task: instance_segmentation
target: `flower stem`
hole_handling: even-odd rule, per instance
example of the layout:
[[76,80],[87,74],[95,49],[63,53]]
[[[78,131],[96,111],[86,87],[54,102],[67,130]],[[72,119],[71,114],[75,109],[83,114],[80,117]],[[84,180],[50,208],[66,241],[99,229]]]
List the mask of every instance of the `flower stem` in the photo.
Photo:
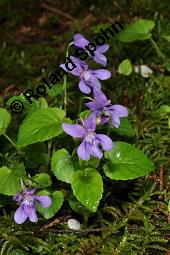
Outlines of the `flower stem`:
[[16,145],[9,136],[5,133],[3,135],[13,146],[17,151],[20,156],[21,154],[21,153],[18,149]]
[[[64,109],[66,113],[67,105],[67,78],[65,74],[64,77],[63,87],[64,93]],[[69,48],[72,44],[71,42],[69,45],[68,43],[66,54],[66,59],[69,55]]]
[[154,49],[155,49],[159,57],[161,57],[165,62],[165,56],[164,55],[159,48],[156,43],[151,37],[150,40]]

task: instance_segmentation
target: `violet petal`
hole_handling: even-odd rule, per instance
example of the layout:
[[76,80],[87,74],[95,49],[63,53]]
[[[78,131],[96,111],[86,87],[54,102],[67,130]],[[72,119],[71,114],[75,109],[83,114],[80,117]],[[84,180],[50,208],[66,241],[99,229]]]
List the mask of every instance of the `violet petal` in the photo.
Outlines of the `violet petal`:
[[104,53],[109,49],[109,45],[107,44],[105,44],[101,46],[97,46],[97,52],[102,53]]
[[96,117],[95,113],[91,113],[90,116],[89,116],[84,120],[84,124],[87,130],[91,131],[91,132],[95,131],[96,127]]
[[91,90],[88,85],[87,85],[83,79],[81,79],[78,86],[79,86],[80,91],[86,94],[88,94],[92,91]]
[[107,58],[101,53],[96,52],[94,57],[93,58],[96,62],[103,65],[104,66],[108,65],[107,64]]
[[50,197],[45,195],[40,195],[42,196],[35,196],[34,199],[40,203],[43,208],[48,208],[51,204],[52,202]]
[[121,105],[114,105],[110,107],[109,106],[109,110],[111,110],[115,112],[117,116],[122,117],[127,117],[129,113],[128,114],[128,109],[125,107]]
[[99,148],[95,145],[91,144],[89,144],[89,148],[91,148],[89,150],[90,154],[94,156],[94,157],[101,158],[102,158],[103,154]]
[[77,47],[84,48],[87,44],[88,46],[89,42],[85,37],[80,34],[75,34],[73,40],[74,45]]
[[16,211],[14,215],[14,219],[17,224],[21,224],[25,222],[28,216],[27,215],[24,210],[24,206],[22,203]]
[[85,132],[84,128],[81,126],[77,124],[71,124],[63,123],[62,126],[63,130],[68,134],[71,136],[78,138],[82,138],[84,136]]
[[112,76],[111,75],[110,71],[103,69],[97,69],[99,70],[94,70],[93,73],[94,76],[99,79],[104,80],[108,79]]
[[111,139],[107,136],[102,134],[97,134],[96,137],[99,141],[103,149],[103,150],[107,151],[112,149],[113,147],[113,143]]
[[88,150],[86,148],[86,143],[87,142],[83,141],[82,142],[79,146],[77,150],[78,155],[80,159],[85,160],[89,160],[90,156],[90,154]]

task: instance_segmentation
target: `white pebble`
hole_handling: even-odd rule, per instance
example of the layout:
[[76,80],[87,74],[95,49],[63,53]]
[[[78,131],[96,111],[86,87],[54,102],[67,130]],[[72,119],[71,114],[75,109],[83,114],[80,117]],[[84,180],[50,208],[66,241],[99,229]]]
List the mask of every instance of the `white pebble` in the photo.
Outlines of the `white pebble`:
[[80,222],[78,220],[74,219],[69,219],[68,222],[68,227],[73,230],[79,230],[80,228]]
[[144,78],[148,78],[151,74],[153,74],[152,68],[151,70],[148,66],[144,65],[139,65],[141,66],[134,66],[135,71],[136,73],[140,73]]

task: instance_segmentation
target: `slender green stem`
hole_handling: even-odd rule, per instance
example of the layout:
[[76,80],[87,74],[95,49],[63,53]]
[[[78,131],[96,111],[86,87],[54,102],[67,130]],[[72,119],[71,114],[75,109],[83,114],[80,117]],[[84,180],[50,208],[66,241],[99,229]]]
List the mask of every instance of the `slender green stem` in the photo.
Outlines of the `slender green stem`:
[[107,136],[109,136],[111,129],[111,124],[109,123],[108,131],[107,132]]
[[65,74],[64,77],[63,87],[64,93],[64,109],[66,113],[67,105],[67,79]]
[[9,136],[5,133],[3,135],[13,146],[17,151],[20,156],[21,154],[21,153],[18,149],[16,145]]
[[[65,74],[64,77],[63,87],[64,93],[64,109],[66,113],[67,105],[67,78]],[[66,57],[66,59],[69,55],[69,47],[73,44],[71,43],[67,46]]]
[[164,55],[159,48],[156,43],[151,37],[150,40],[154,49],[155,49],[159,57],[161,57],[165,62],[165,56]]

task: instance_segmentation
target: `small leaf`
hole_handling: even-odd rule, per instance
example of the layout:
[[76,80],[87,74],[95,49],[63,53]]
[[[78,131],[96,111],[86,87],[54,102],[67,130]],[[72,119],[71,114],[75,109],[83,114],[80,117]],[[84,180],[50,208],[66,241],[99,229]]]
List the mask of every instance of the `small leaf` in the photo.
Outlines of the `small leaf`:
[[103,185],[102,178],[98,172],[95,169],[91,168],[87,168],[84,170],[79,170],[74,173],[73,178],[72,185],[71,183],[72,189],[74,194],[81,203],[89,209],[94,212],[96,211],[99,204],[101,197],[102,199]]
[[51,185],[52,183],[50,177],[47,173],[41,173],[39,174],[35,174],[37,175],[33,176],[33,180],[37,182],[37,183],[43,187],[47,187]]
[[5,133],[6,130],[9,124],[11,119],[11,115],[10,114],[6,109],[2,108],[0,108],[0,135],[4,133]]
[[158,108],[158,112],[167,114],[170,113],[170,106],[166,105],[161,105],[159,109]]
[[58,108],[50,108],[46,109],[40,109],[36,110],[29,115],[23,122],[20,128],[18,136],[17,145],[19,147],[23,147],[28,145],[31,144],[48,140],[58,135],[63,132],[62,131],[61,124],[63,119],[65,116],[65,112],[62,110]]
[[18,96],[14,96],[9,99],[7,103],[8,106],[10,106],[12,102],[15,102],[13,101],[18,100],[22,102],[24,106],[24,109],[30,113],[31,112],[37,109],[44,109],[48,108],[48,104],[45,98],[44,97],[40,97],[40,98],[36,100],[37,99],[32,98],[32,104],[27,100],[23,94],[22,94]]
[[119,73],[127,76],[131,74],[132,72],[132,65],[130,60],[129,59],[125,59],[125,60],[121,62],[118,68],[118,71]]
[[[61,207],[63,203],[64,199],[63,194],[61,191],[55,191],[52,195],[51,197],[52,201],[52,205],[51,203],[50,207],[46,208],[42,208],[40,204],[37,203],[37,210],[47,219],[49,219],[53,217],[58,211]],[[49,195],[49,192],[48,192],[44,190],[39,192],[38,191],[37,195]]]
[[25,178],[26,176],[24,165],[22,162],[21,164],[17,164],[13,169],[10,169],[5,166],[1,167],[0,170],[0,193],[11,196],[11,195],[15,195],[21,188],[20,182],[19,182],[21,178]]
[[137,40],[144,40],[149,39],[153,36],[152,35],[150,32],[154,27],[155,26],[155,22],[151,20],[140,19],[134,22],[134,23],[129,25],[116,36],[117,39],[121,42],[131,42]]
[[91,113],[91,111],[90,110],[86,110],[82,112],[81,111],[80,116],[83,120],[88,117]]
[[110,179],[122,180],[133,179],[142,176],[147,175],[150,171],[154,170],[154,164],[147,157],[144,153],[137,148],[130,144],[123,142],[116,142],[114,147],[111,151],[105,152],[105,157],[110,161],[104,165],[104,171],[107,177],[112,178]]
[[58,179],[67,183],[71,183],[72,181],[74,170],[73,163],[69,154],[66,149],[63,148],[55,152],[52,157],[51,162],[51,167],[54,174],[57,178]]

